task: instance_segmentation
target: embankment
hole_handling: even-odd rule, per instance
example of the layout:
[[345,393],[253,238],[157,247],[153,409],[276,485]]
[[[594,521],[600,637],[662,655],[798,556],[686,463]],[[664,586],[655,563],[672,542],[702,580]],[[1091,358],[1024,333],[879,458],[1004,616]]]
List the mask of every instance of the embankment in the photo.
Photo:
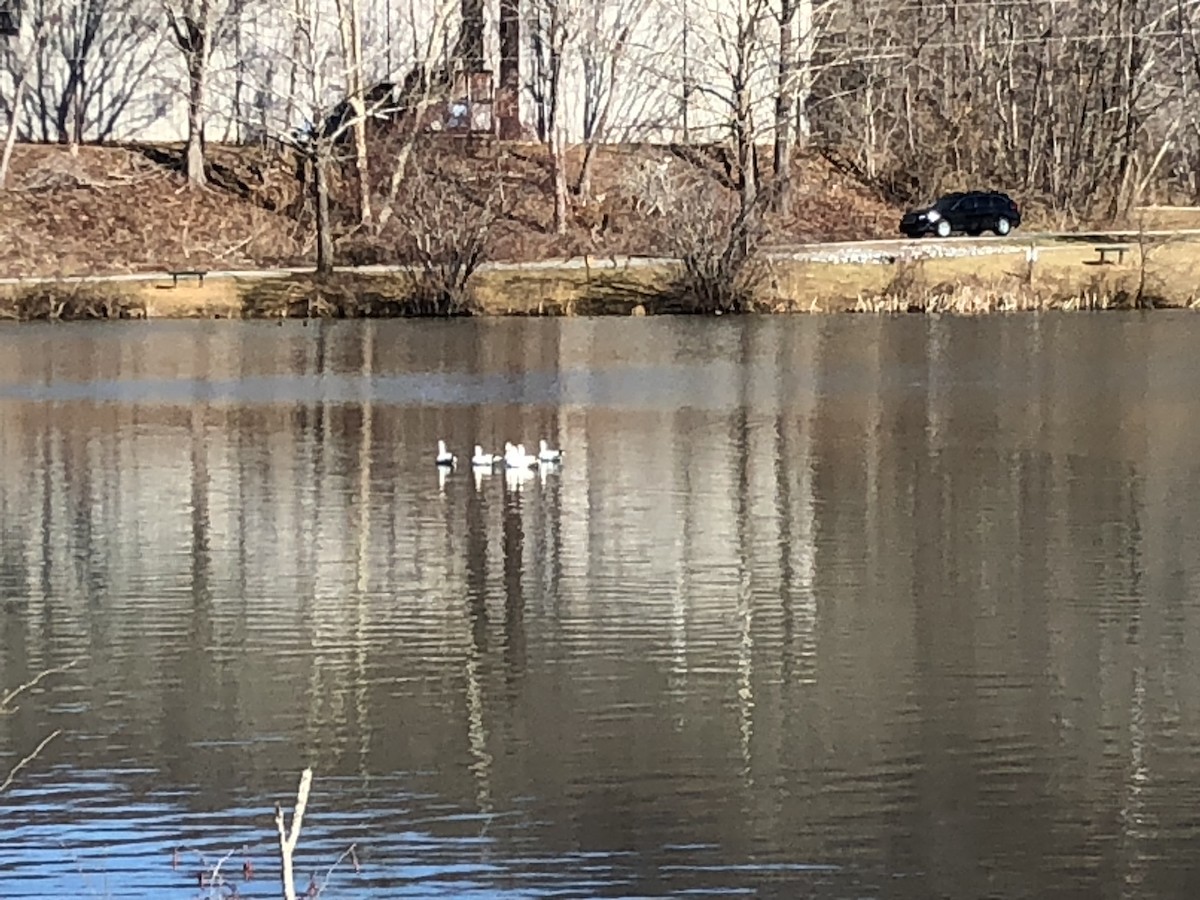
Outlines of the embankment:
[[[1052,309],[1190,308],[1200,304],[1200,239],[1188,237],[1134,241],[1120,262],[1100,262],[1094,243],[1057,240],[1039,244],[1011,244],[1005,251],[921,259],[876,254],[870,261],[831,262],[824,253],[775,254],[759,264],[754,292],[756,312],[912,312],[971,314]],[[414,278],[399,268],[364,267],[340,270],[325,278],[303,271],[209,273],[203,280],[152,275],[111,278],[44,280],[0,284],[0,317],[13,320],[128,318],[227,318],[231,319],[395,317],[428,314],[414,296]],[[713,312],[691,302],[680,288],[680,266],[665,260],[630,258],[586,258],[556,262],[488,265],[473,276],[465,315],[642,315]]]

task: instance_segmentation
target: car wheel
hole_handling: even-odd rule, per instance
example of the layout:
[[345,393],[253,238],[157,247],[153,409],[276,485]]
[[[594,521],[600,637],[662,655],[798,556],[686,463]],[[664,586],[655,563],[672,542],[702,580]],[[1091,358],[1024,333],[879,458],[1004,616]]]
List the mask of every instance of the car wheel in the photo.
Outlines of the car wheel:
[[1004,217],[1000,217],[997,221],[994,230],[997,235],[1001,236],[1005,236],[1009,234],[1011,230],[1011,225],[1008,219]]
[[945,219],[941,219],[936,226],[936,232],[939,237],[945,238],[950,236],[952,230],[949,221]]

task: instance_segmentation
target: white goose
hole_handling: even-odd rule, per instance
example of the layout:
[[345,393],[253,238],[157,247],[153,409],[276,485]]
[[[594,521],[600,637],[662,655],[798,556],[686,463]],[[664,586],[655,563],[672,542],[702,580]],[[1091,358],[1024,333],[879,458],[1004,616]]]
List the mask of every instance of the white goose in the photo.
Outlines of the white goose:
[[489,453],[485,453],[480,445],[476,444],[474,450],[474,454],[472,458],[472,466],[489,468],[501,461],[503,457],[497,454]]
[[559,463],[562,459],[562,453],[561,449],[550,448],[543,438],[539,443],[538,461],[544,463]]
[[507,468],[530,468],[537,464],[537,457],[527,453],[523,443],[515,446],[507,441],[505,445],[504,463]]
[[449,452],[447,448],[444,440],[439,439],[438,444],[438,450],[436,458],[436,462],[438,466],[453,466],[456,461],[455,455]]

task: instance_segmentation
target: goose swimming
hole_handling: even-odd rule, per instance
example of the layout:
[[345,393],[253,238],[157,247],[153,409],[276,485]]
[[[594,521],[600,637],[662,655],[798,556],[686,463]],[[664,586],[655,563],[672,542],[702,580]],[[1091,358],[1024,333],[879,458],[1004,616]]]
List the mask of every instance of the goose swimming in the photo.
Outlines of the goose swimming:
[[500,454],[485,453],[480,445],[476,444],[474,450],[474,454],[472,458],[472,465],[479,467],[490,467],[504,459]]
[[438,439],[438,450],[436,458],[437,465],[442,466],[453,466],[456,461],[455,455],[449,452],[447,448],[444,440]]
[[538,461],[545,463],[556,463],[561,462],[562,457],[562,453],[561,449],[550,448],[545,439],[539,440],[539,446]]
[[504,458],[504,463],[507,468],[529,468],[533,466],[537,463],[537,457],[530,454],[526,453],[524,443],[515,445],[506,442]]

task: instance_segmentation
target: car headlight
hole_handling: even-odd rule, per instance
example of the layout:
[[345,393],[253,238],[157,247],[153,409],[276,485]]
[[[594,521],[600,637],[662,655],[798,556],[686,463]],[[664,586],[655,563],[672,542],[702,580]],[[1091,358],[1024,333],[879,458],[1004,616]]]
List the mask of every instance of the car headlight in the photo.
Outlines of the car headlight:
[[940,220],[941,216],[939,212],[935,210],[930,210],[932,211],[927,212],[925,216],[926,219],[931,222],[936,222]]

